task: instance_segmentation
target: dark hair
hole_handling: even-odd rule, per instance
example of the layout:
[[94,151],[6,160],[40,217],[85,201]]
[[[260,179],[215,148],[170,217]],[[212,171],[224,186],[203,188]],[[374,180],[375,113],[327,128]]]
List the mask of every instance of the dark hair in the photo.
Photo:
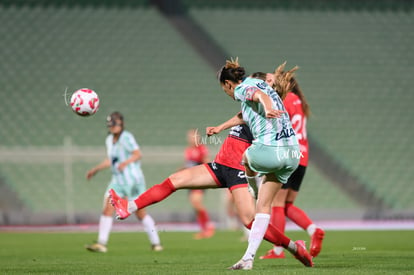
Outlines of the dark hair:
[[234,61],[231,57],[231,60],[226,60],[226,64],[218,71],[217,76],[219,82],[223,84],[227,80],[237,83],[242,80],[244,79],[246,73],[244,68],[239,66],[238,59],[237,57]]
[[107,122],[107,126],[111,126],[115,125],[117,120],[120,120],[122,128],[124,127],[124,118],[122,114],[120,112],[116,111],[114,112],[113,112],[109,115],[108,115],[106,120]]
[[251,77],[254,78],[260,79],[264,81],[266,81],[266,76],[267,74],[263,72],[256,72],[252,74]]

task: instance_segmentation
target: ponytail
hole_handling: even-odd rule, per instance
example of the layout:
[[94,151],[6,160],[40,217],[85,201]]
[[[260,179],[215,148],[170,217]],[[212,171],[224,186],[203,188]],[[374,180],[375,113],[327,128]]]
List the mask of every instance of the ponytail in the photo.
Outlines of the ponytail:
[[226,60],[226,64],[218,71],[217,76],[218,79],[220,83],[224,84],[226,80],[228,80],[237,83],[243,80],[245,76],[246,73],[244,68],[239,66],[238,59],[236,56],[236,59],[231,58],[230,60]]

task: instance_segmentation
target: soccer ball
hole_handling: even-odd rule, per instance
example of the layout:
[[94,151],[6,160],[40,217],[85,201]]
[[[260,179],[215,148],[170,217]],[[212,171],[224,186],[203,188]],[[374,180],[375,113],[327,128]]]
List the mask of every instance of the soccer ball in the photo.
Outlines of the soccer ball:
[[82,88],[74,92],[71,97],[70,102],[71,107],[73,111],[77,114],[81,116],[89,116],[95,114],[99,107],[99,98],[96,92],[90,89],[86,88]]

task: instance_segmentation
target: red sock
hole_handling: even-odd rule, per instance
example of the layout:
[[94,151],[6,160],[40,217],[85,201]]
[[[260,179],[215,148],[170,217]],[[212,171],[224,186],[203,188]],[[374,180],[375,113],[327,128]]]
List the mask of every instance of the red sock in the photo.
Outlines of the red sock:
[[160,184],[155,185],[142,194],[135,200],[135,204],[137,205],[138,209],[141,209],[158,202],[163,200],[176,191],[176,190],[169,178],[168,177],[165,181]]
[[303,210],[297,207],[291,203],[286,203],[285,209],[285,213],[287,217],[299,226],[305,230],[307,229],[309,225],[313,224],[312,220],[311,220]]
[[207,229],[209,222],[210,221],[209,216],[207,211],[203,209],[203,210],[198,211],[197,216],[197,221],[203,231]]
[[270,223],[271,224],[277,228],[277,229],[283,233],[284,233],[285,229],[286,221],[285,212],[285,208],[283,207],[272,207],[272,209]]
[[[264,239],[268,241],[277,246],[282,246],[285,248],[287,248],[291,240],[275,227],[271,224],[270,223],[265,233]],[[254,219],[250,224],[246,225],[246,228],[251,229]]]

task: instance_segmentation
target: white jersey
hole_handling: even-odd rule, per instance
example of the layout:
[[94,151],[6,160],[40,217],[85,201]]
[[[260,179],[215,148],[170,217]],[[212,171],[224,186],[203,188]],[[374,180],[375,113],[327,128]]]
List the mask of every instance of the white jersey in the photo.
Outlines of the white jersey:
[[124,130],[121,134],[119,138],[116,143],[113,143],[113,135],[111,134],[107,136],[106,141],[107,155],[111,163],[112,179],[112,183],[123,185],[132,185],[140,183],[144,184],[145,183],[140,161],[133,162],[126,166],[124,170],[121,173],[118,169],[119,164],[130,158],[133,151],[140,149],[133,135],[129,131]]
[[254,78],[246,78],[242,83],[237,86],[234,92],[234,96],[237,101],[241,101],[241,104],[243,119],[249,127],[253,135],[254,139],[253,143],[259,143],[271,146],[284,146],[297,145],[298,143],[287,112],[283,113],[280,118],[266,118],[264,108],[262,104],[257,102],[252,101],[254,93],[259,90],[265,93],[271,98],[272,104],[274,109],[286,111],[282,101],[278,94],[268,85],[262,80]]

